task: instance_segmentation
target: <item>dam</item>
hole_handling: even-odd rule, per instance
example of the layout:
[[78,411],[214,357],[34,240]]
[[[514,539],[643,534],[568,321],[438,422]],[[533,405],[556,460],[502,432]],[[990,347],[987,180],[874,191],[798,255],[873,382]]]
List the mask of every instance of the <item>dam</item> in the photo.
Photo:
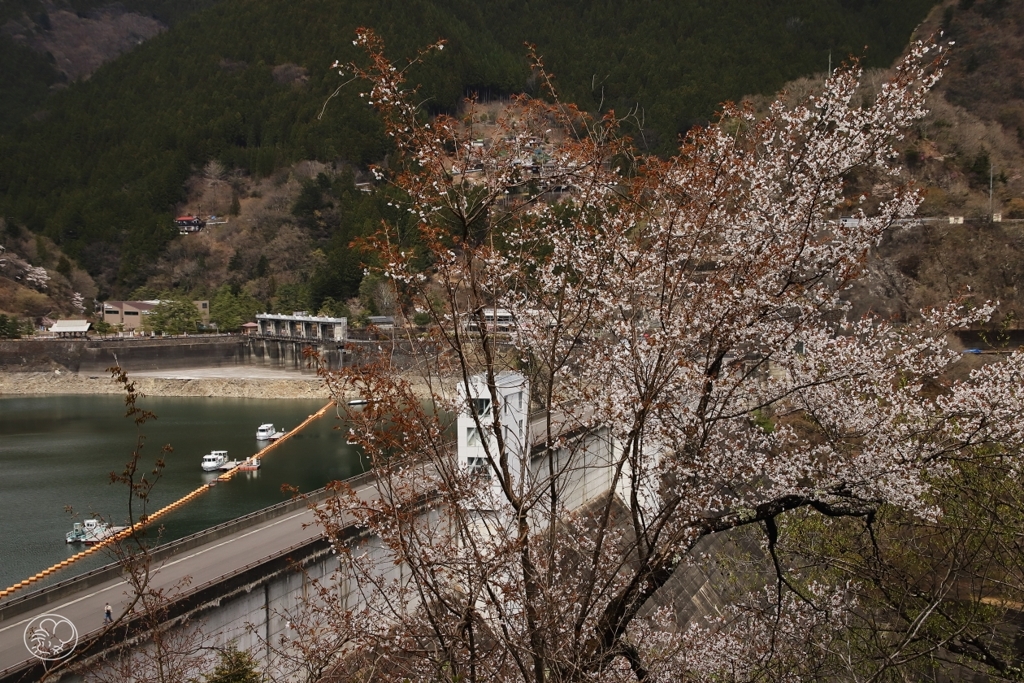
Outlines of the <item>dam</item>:
[[309,342],[234,335],[204,335],[184,337],[111,337],[80,340],[38,338],[0,341],[0,369],[16,372],[46,371],[56,369],[83,374],[102,374],[112,365],[119,365],[128,372],[240,365],[256,365],[307,372],[308,363],[302,352],[306,348],[315,348],[328,368],[340,368],[346,354],[339,344],[329,343],[318,344]]

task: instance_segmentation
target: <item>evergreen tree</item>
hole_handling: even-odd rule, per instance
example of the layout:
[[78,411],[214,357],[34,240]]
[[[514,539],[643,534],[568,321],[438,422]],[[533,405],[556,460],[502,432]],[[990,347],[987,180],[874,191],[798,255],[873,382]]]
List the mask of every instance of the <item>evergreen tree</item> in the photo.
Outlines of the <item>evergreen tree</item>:
[[189,332],[195,332],[201,319],[198,309],[192,301],[186,298],[174,298],[163,300],[153,308],[145,320],[144,328],[154,332],[169,334],[181,334]]
[[206,677],[206,683],[260,683],[263,679],[257,669],[255,659],[247,652],[238,650],[232,647],[219,653],[220,660],[212,673]]
[[310,300],[309,287],[303,284],[283,284],[277,287],[273,303],[273,311],[278,313],[291,314],[298,311],[308,311],[310,307]]
[[16,317],[9,317],[0,313],[0,339],[17,339],[21,337],[21,329],[22,325],[20,320]]
[[235,294],[229,285],[223,285],[217,292],[210,304],[210,320],[217,325],[219,331],[225,332],[236,331],[240,329],[241,325],[254,319],[255,314],[264,311],[264,305],[254,298],[244,293]]

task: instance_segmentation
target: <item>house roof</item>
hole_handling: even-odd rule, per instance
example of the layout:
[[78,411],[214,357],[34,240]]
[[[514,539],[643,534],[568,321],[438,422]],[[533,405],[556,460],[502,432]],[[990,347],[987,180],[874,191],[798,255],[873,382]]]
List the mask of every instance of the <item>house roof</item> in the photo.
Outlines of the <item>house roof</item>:
[[50,331],[55,333],[76,332],[87,332],[91,326],[90,322],[86,320],[61,320],[56,322],[51,326]]

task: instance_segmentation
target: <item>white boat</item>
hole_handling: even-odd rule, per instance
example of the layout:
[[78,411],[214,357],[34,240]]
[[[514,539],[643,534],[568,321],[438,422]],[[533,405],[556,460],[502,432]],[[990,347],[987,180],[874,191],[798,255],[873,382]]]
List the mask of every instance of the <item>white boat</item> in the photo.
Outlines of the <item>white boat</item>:
[[76,522],[73,526],[73,530],[66,534],[66,543],[74,543],[79,542],[87,544],[96,544],[127,528],[123,526],[111,526],[106,523],[96,519],[90,519],[83,522]]
[[223,450],[214,450],[203,457],[201,465],[203,470],[208,472],[218,470],[222,465],[228,461],[227,451]]
[[283,431],[276,430],[273,423],[264,423],[259,426],[256,435],[257,441],[273,441],[285,435]]

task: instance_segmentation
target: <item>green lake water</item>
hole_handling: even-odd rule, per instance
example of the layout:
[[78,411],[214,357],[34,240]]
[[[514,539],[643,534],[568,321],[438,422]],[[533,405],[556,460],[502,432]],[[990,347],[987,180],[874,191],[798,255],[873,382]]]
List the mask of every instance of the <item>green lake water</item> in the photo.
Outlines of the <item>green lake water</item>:
[[[121,396],[0,397],[0,550],[0,591],[80,551],[84,546],[65,543],[65,533],[77,521],[98,515],[118,522],[126,517],[128,493],[123,485],[109,484],[109,472],[122,470],[130,457],[138,434],[132,421],[124,417],[124,404]],[[166,466],[147,506],[152,512],[215,478],[199,468],[202,456],[212,450],[227,450],[231,459],[242,459],[258,451],[255,430],[261,422],[272,422],[280,429],[290,429],[321,408],[324,401],[145,397],[139,405],[158,416],[140,428],[146,439],[142,458],[147,471],[168,443],[174,450],[165,456]],[[356,449],[347,443],[334,413],[330,411],[267,455],[259,472],[241,473],[159,520],[161,541],[172,540],[289,498],[280,488],[286,483],[306,492],[362,472],[363,464]],[[49,579],[53,582],[111,561],[101,551]]]

